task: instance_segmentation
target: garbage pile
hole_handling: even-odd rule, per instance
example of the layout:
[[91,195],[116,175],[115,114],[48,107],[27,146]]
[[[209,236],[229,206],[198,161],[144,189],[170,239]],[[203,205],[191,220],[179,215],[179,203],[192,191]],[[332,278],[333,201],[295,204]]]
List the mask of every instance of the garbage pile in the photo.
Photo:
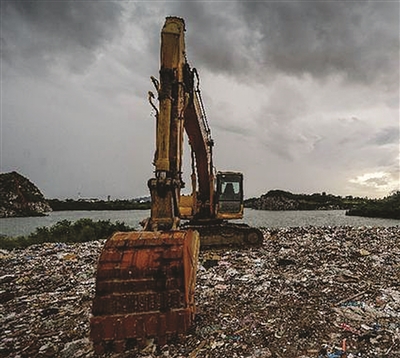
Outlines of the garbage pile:
[[[279,358],[400,357],[400,226],[387,228],[317,227],[304,227],[264,230],[265,238],[263,246],[259,249],[206,251],[200,253],[196,293],[197,310],[196,323],[185,340],[159,347],[149,340],[147,347],[120,354],[109,354],[108,357],[238,357]],[[94,357],[93,347],[88,339],[91,303],[94,293],[96,263],[104,240],[79,244],[47,244],[32,246],[24,250],[0,251],[0,357]]]

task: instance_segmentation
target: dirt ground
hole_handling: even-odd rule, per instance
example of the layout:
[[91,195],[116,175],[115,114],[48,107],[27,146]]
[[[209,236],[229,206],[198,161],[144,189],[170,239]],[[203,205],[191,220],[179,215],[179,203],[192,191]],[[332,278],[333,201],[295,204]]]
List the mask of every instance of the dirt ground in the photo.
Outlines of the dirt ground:
[[[304,227],[264,230],[265,238],[262,248],[256,249],[200,252],[196,294],[197,314],[195,324],[184,342],[176,342],[160,347],[150,343],[143,351],[135,349],[122,354],[109,354],[108,357],[272,357],[283,358],[330,357],[400,357],[400,226],[390,228]],[[91,303],[94,293],[96,264],[104,240],[79,244],[48,244],[33,246],[23,250],[0,251],[0,357],[94,357],[92,345],[88,338]]]

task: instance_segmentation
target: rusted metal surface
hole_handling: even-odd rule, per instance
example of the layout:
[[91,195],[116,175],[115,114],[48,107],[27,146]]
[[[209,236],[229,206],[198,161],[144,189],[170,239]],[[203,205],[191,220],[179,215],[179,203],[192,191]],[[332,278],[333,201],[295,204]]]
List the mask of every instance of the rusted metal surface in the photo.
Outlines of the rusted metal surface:
[[96,280],[96,293],[93,302],[90,334],[96,353],[101,353],[108,350],[120,352],[124,350],[131,345],[145,345],[147,339],[154,339],[158,344],[163,344],[174,337],[183,337],[193,322],[195,310],[194,293],[199,245],[199,236],[197,231],[189,230],[163,232],[143,232],[116,233],[107,241],[99,259]]

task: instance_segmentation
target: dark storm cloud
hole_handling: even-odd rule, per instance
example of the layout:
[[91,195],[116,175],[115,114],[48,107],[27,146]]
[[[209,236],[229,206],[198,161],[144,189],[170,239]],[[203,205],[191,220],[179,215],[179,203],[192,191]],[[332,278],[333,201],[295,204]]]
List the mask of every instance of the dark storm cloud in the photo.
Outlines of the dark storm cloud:
[[186,46],[190,54],[189,59],[196,58],[199,62],[194,63],[195,66],[202,67],[206,67],[212,71],[232,74],[237,75],[244,70],[249,71],[247,58],[247,54],[242,51],[244,45],[248,43],[246,36],[250,35],[247,25],[236,20],[241,16],[235,3],[217,2],[212,3],[191,1],[192,2],[180,2],[171,4],[171,10],[185,19],[187,31],[186,34]]
[[34,1],[15,0],[11,1],[2,1],[1,9],[2,29],[2,59],[8,63],[31,72],[46,71],[50,66],[65,65],[74,72],[82,72],[95,58],[97,50],[119,33],[119,21],[122,10],[118,3],[109,1]]
[[382,145],[391,144],[398,144],[400,143],[399,130],[400,132],[399,127],[390,127],[380,130],[369,142],[369,143],[378,145],[378,146]]
[[252,70],[254,75],[262,79],[266,73],[282,72],[299,76],[306,74],[319,78],[338,73],[353,81],[362,82],[383,81],[398,86],[399,48],[399,2],[341,1],[284,1],[280,2],[242,1],[232,4],[215,3],[211,6],[207,3],[195,2],[178,3],[177,10],[190,20],[190,30],[188,38],[192,37],[191,48],[196,55],[216,72],[234,73],[238,74]]

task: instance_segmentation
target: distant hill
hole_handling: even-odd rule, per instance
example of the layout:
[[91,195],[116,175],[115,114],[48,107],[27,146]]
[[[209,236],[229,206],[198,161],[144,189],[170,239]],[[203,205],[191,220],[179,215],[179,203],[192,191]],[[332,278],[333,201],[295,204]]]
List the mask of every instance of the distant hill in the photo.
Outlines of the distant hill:
[[13,171],[13,172],[0,174],[0,218],[11,217],[36,216],[43,216],[47,212],[51,211],[51,208],[38,187],[29,180],[17,172]]
[[323,193],[305,194],[293,194],[293,193],[281,190],[271,190],[257,198],[253,198],[245,200],[245,207],[261,210],[275,210],[273,211],[285,210],[343,210],[351,208],[358,205],[367,199],[354,198],[350,196],[344,198],[330,194]]
[[353,216],[375,217],[395,219],[400,219],[400,191],[397,191],[392,194],[382,199],[369,200],[357,206],[352,208],[346,212],[346,215]]

